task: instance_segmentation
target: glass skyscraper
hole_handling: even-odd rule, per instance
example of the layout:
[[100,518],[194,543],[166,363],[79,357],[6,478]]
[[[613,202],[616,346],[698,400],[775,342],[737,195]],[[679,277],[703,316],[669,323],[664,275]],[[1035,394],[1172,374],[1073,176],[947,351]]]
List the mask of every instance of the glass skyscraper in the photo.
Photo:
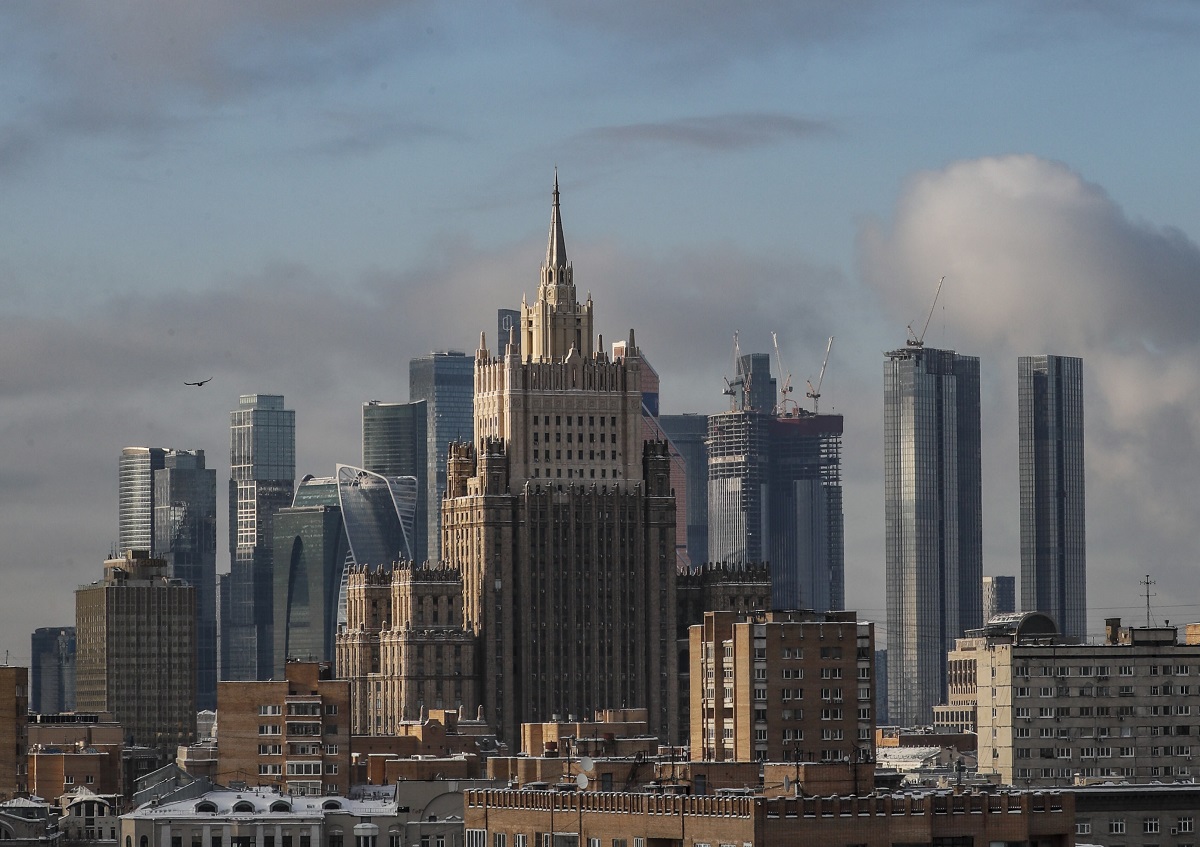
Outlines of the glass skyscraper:
[[1015,576],[984,576],[982,589],[983,619],[985,623],[994,616],[1016,612],[1015,591]]
[[154,548],[154,472],[164,467],[165,448],[152,447],[127,447],[122,450],[119,462],[119,505],[117,556],[134,549],[150,551]]
[[448,447],[451,442],[474,442],[474,358],[458,351],[444,351],[413,359],[410,363],[410,401],[427,401],[427,556],[430,561],[440,560],[441,497],[446,488]]
[[182,451],[170,450],[165,453],[162,468],[154,471],[154,556],[166,562],[168,576],[184,580],[195,587],[196,609],[196,696],[198,709],[216,709],[217,655],[216,608],[216,471],[205,467],[204,450]]
[[933,706],[944,701],[946,690],[946,653],[965,630],[982,626],[982,535],[979,359],[912,344],[888,353],[885,363],[884,430],[886,569],[889,716],[892,724],[909,725],[931,722]]
[[32,632],[28,706],[30,711],[42,714],[52,714],[75,710],[76,631],[74,626],[40,628]]
[[229,500],[229,541],[231,564],[227,593],[228,613],[222,615],[223,636],[222,657],[228,664],[222,668],[222,678],[232,680],[268,679],[272,671],[272,568],[273,518],[276,512],[292,503],[295,478],[295,412],[284,408],[283,395],[252,394],[239,397],[239,407],[230,413],[231,431]]
[[430,468],[428,460],[429,441],[427,432],[429,403],[423,400],[410,403],[383,403],[373,400],[362,406],[362,437],[363,469],[387,477],[411,476],[417,480],[419,488],[415,509],[415,527],[409,538],[412,558],[419,563],[429,558],[428,533],[429,529],[428,510],[439,508],[440,503],[428,501],[430,487],[428,483]]
[[657,420],[661,428],[684,463],[686,471],[686,547],[690,562],[694,566],[708,561],[708,456],[706,442],[708,422],[707,415],[692,414],[660,415]]
[[1065,635],[1083,638],[1087,632],[1084,449],[1083,367],[1081,358],[1047,355],[1018,358],[1021,573],[1022,610],[1050,614]]

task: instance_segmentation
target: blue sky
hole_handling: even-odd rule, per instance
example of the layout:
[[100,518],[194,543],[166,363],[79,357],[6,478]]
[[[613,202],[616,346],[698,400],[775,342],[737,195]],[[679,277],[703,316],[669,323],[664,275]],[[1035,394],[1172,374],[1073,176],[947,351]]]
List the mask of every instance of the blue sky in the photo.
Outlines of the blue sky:
[[[665,411],[718,411],[735,329],[745,350],[767,350],[775,330],[797,384],[817,371],[827,335],[836,335],[821,405],[846,414],[847,603],[882,623],[882,351],[903,344],[907,323],[923,320],[938,277],[948,277],[926,341],[981,356],[984,376],[985,571],[1017,573],[1015,356],[1043,352],[1084,356],[1087,370],[1090,630],[1110,614],[1139,617],[1138,578],[1153,573],[1160,619],[1200,619],[1195,508],[1200,377],[1200,199],[1197,176],[1200,5],[1189,3],[681,3],[183,2],[9,3],[0,7],[0,518],[6,590],[0,611],[0,643],[19,661],[34,627],[72,622],[74,585],[97,578],[116,533],[116,463],[122,445],[202,448],[225,480],[228,412],[241,392],[283,392],[298,415],[298,473],[324,473],[359,456],[359,405],[367,399],[406,400],[408,358],[438,348],[472,349],[498,309],[533,293],[544,246],[553,168],[561,174],[566,238],[579,286],[595,296],[598,327],[610,341],[636,327],[638,341],[662,375]],[[208,387],[184,391],[182,381],[210,376]]]

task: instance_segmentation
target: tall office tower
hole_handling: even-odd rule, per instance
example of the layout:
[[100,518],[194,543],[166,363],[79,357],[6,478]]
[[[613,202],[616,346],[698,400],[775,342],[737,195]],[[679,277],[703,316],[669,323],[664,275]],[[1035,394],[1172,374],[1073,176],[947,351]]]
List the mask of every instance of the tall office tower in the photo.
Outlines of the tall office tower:
[[222,679],[251,680],[270,678],[273,665],[272,634],[273,624],[272,569],[273,518],[276,512],[292,503],[295,478],[295,412],[285,409],[282,395],[252,394],[239,397],[239,408],[230,413],[231,431],[229,502],[229,539],[231,567],[228,583],[228,615],[222,614],[223,638],[228,638],[228,646],[222,645],[222,654],[228,658],[228,667],[222,667]]
[[982,606],[983,610],[982,619],[985,624],[992,618],[998,615],[1016,612],[1015,591],[1015,576],[984,576],[982,588]]
[[519,735],[521,722],[547,721],[552,715],[588,715],[603,707],[648,708],[651,731],[674,738],[680,731],[673,723],[677,698],[674,659],[675,617],[675,507],[669,484],[670,461],[665,442],[642,442],[641,358],[632,333],[623,358],[611,359],[593,333],[593,301],[579,302],[564,242],[556,181],[548,247],[535,302],[522,307],[520,356],[507,345],[494,357],[482,339],[475,358],[474,444],[453,445],[443,510],[443,553],[449,564],[463,571],[465,619],[478,638],[486,721],[512,744]]
[[103,581],[80,587],[76,592],[77,674],[77,710],[81,712],[110,712],[135,745],[151,747],[174,759],[177,747],[195,741],[195,587],[167,576],[166,563],[139,550],[130,550],[123,558],[105,561]]
[[844,524],[840,467],[843,420],[842,415],[800,413],[774,417],[768,422],[769,467],[767,477],[769,502],[766,510],[769,526],[767,558],[772,564],[772,606],[777,609],[839,610],[844,608]]
[[441,516],[440,503],[447,486],[447,456],[450,443],[470,441],[473,433],[474,369],[475,360],[458,351],[443,351],[410,360],[410,401],[426,401],[427,419],[426,479],[427,489],[427,502],[426,558],[436,562],[444,556],[441,550]]
[[[763,413],[748,407],[709,416],[706,443],[709,463],[708,514],[709,560],[747,563],[762,561],[771,562],[772,606],[776,609],[836,610],[844,606],[844,536],[840,466],[842,415],[817,415],[800,409],[786,414]],[[775,386],[761,354],[740,357],[756,366],[743,370],[738,379],[756,379],[759,385]]]
[[741,394],[740,409],[769,415],[775,408],[777,399],[776,381],[770,372],[770,358],[768,354],[760,353],[739,355],[737,362],[737,378],[741,386]]
[[429,475],[432,469],[428,459],[429,446],[427,424],[429,401],[423,400],[409,403],[383,403],[373,400],[362,406],[362,434],[363,468],[370,472],[388,477],[408,476],[416,479],[419,487],[415,515],[415,534],[411,541],[412,558],[416,561],[424,561],[429,558],[429,514],[438,510],[437,500],[430,500]]
[[930,722],[934,705],[945,702],[947,686],[945,657],[959,635],[982,625],[982,547],[979,359],[912,344],[889,353],[885,362],[884,431],[887,624],[888,630],[889,716],[893,724],[908,725]]
[[1065,635],[1079,637],[1087,635],[1084,446],[1083,365],[1081,358],[1047,355],[1018,358],[1020,499],[1021,517],[1021,582],[1022,608],[1026,611],[1040,611],[1053,617]]
[[[503,344],[511,335],[516,346],[516,352],[520,354],[520,320],[521,314],[520,310],[502,308],[497,310],[498,343]],[[516,335],[512,336],[513,329],[517,330]]]
[[[28,744],[28,668],[3,665],[0,669],[0,799],[13,800],[27,791]],[[12,838],[11,827],[4,827],[5,840]]]
[[708,561],[708,457],[706,444],[708,416],[697,414],[659,415],[658,422],[667,438],[684,463],[685,471],[686,506],[686,544],[689,561],[694,566]]
[[166,561],[168,577],[183,580],[196,588],[196,700],[198,709],[215,709],[217,673],[216,588],[216,471],[205,467],[204,450],[184,451],[168,450],[164,456],[164,466],[154,472],[154,544],[152,555]]
[[154,550],[154,472],[164,467],[166,449],[151,447],[127,447],[122,450],[119,462],[119,504],[117,553],[122,555],[125,551],[135,549],[149,551]]
[[31,636],[31,651],[29,705],[31,712],[53,714],[75,710],[76,638],[74,627],[44,627],[34,631]]

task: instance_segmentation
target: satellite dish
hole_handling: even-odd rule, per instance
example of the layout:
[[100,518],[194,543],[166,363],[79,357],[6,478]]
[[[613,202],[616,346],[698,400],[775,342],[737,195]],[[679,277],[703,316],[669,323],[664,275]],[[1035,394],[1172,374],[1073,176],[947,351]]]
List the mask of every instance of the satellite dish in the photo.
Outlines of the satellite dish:
[[576,776],[575,782],[579,789],[586,789],[588,785],[589,781],[588,777],[582,773]]
[[595,764],[592,758],[587,756],[581,757],[579,764],[582,771],[589,771],[593,770]]

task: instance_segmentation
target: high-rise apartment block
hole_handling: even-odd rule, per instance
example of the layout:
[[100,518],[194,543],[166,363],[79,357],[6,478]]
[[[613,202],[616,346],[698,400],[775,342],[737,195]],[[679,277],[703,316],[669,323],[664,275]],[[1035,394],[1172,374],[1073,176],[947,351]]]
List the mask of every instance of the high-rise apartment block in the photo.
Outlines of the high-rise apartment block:
[[884,430],[887,629],[889,713],[893,725],[929,723],[934,706],[944,701],[946,690],[946,655],[959,635],[982,624],[982,520],[979,359],[911,343],[905,348],[889,352],[885,361]]
[[1003,783],[1021,786],[1071,785],[1076,778],[1120,780],[1139,783],[1192,781],[1200,768],[1193,760],[1200,752],[1195,723],[1200,707],[1200,644],[1179,644],[1175,627],[1122,627],[1119,619],[1108,619],[1105,642],[1089,645],[1057,632],[1052,620],[1041,612],[1028,612],[995,622],[959,642],[950,660],[959,663],[963,693],[976,695],[979,771],[997,773]]
[[337,675],[350,681],[353,710],[350,720],[354,735],[396,735],[401,723],[419,720],[428,709],[453,709],[473,716],[482,700],[476,687],[475,638],[465,627],[462,615],[463,585],[459,571],[440,564],[407,562],[378,568],[354,567],[347,588],[347,625],[337,635]]
[[4,665],[0,669],[0,800],[11,800],[27,791],[28,750],[27,737],[28,715],[28,668]]
[[76,639],[74,627],[43,627],[34,631],[31,636],[31,659],[29,671],[29,709],[35,713],[53,713],[75,711],[75,685]]
[[295,478],[295,412],[284,408],[282,395],[252,394],[239,397],[239,407],[230,413],[231,433],[229,499],[229,542],[231,565],[227,588],[222,598],[229,606],[222,609],[222,679],[241,680],[269,678],[273,667],[272,631],[273,627],[272,569],[273,518],[276,512],[292,503]]
[[447,461],[449,445],[453,442],[469,442],[473,437],[474,359],[459,351],[440,351],[410,360],[410,375],[409,394],[411,402],[424,401],[427,415],[425,453],[427,468],[424,478],[427,486],[426,505],[426,549],[419,560],[436,561],[443,557],[440,528],[442,524],[440,503],[447,487]]
[[632,332],[622,357],[610,358],[593,332],[593,302],[579,302],[565,246],[556,183],[548,246],[534,303],[522,306],[520,354],[503,340],[495,356],[482,340],[474,361],[474,443],[451,448],[443,513],[442,557],[463,574],[464,618],[478,638],[486,721],[504,738],[515,744],[522,722],[545,721],[555,714],[586,715],[607,707],[648,708],[651,730],[671,738],[679,733],[670,723],[675,710],[675,505],[670,486],[670,458],[665,442],[645,443],[642,436],[641,357]]
[[430,499],[429,475],[434,469],[428,458],[430,446],[428,432],[429,401],[421,400],[409,403],[382,403],[374,400],[364,404],[362,412],[362,435],[363,469],[387,477],[410,476],[417,480],[418,490],[415,512],[415,533],[411,544],[413,560],[420,562],[429,558],[429,513],[438,511],[439,502]]
[[1049,355],[1019,357],[1018,366],[1021,569],[1022,608],[1027,611],[1042,611],[1055,619],[1065,634],[1082,637],[1087,633],[1084,448],[1083,363],[1081,358]]
[[985,623],[997,615],[1012,613],[1016,611],[1016,581],[1014,576],[984,576],[982,586],[982,622]]
[[215,782],[227,785],[235,782],[278,787],[280,795],[346,795],[350,787],[350,775],[349,681],[334,679],[328,663],[288,662],[283,680],[221,682],[218,687],[218,761]]
[[714,761],[754,761],[861,762],[873,760],[875,723],[873,707],[874,624],[858,621],[854,612],[776,611],[745,616],[730,612],[710,612],[690,631],[691,747],[694,758]]
[[[710,416],[706,442],[709,467],[708,498],[709,561],[751,562],[770,561],[773,588],[772,607],[778,609],[809,608],[824,612],[844,606],[844,531],[840,469],[843,416],[814,414],[800,409],[784,415],[744,408]],[[756,378],[759,385],[768,382],[769,370],[764,362],[746,370],[741,379]]]
[[173,757],[178,746],[194,742],[196,722],[195,693],[195,587],[167,576],[166,563],[140,550],[129,550],[122,558],[105,561],[103,581],[83,586],[76,591],[77,681],[77,709],[82,712],[110,712],[134,744],[154,748]]
[[152,555],[166,562],[168,577],[182,580],[195,587],[196,603],[196,696],[198,709],[214,709],[216,704],[217,658],[216,575],[216,471],[205,467],[204,451],[167,450],[163,457],[163,467],[154,471],[154,540]]
[[127,447],[122,450],[119,465],[118,540],[116,554],[121,556],[125,551],[135,549],[149,552],[154,549],[154,472],[164,467],[166,449],[154,447]]

